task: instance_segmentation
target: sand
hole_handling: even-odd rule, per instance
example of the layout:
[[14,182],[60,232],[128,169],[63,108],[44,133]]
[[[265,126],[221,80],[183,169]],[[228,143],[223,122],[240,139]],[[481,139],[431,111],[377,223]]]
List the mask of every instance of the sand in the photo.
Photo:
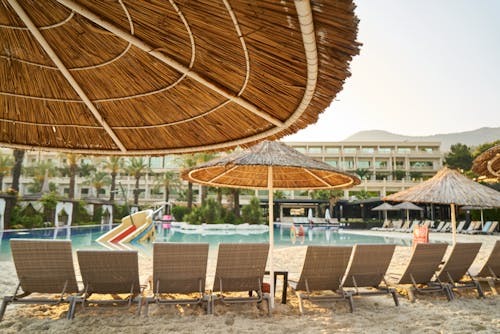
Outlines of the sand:
[[[449,302],[443,297],[430,295],[419,297],[413,304],[400,295],[400,307],[395,307],[390,295],[355,298],[356,313],[350,313],[345,302],[315,304],[305,300],[305,314],[300,316],[297,297],[289,289],[287,305],[280,304],[282,284],[278,282],[275,308],[272,317],[268,317],[264,307],[259,309],[250,304],[232,305],[216,304],[215,316],[205,315],[203,308],[196,306],[151,305],[149,317],[135,315],[136,308],[122,309],[105,307],[91,308],[77,312],[75,319],[71,321],[65,319],[67,306],[22,305],[9,307],[0,326],[0,333],[163,333],[167,332],[186,333],[198,332],[211,333],[328,333],[333,332],[350,333],[500,333],[500,296],[495,296],[485,287],[486,299],[478,299],[472,291],[458,294],[455,301]],[[290,277],[298,279],[307,247],[277,248],[273,255],[275,268],[289,271]],[[469,236],[459,235],[458,242],[482,242],[483,246],[470,271],[477,271],[486,260],[498,236]],[[12,262],[0,262],[0,296],[13,292],[17,279]],[[411,248],[398,246],[388,271],[393,274],[401,274],[409,258]],[[140,257],[140,267],[141,279],[145,280],[150,274],[152,266],[151,259]],[[210,254],[207,287],[211,286],[215,269],[215,254]],[[431,233],[431,240],[451,241],[450,234]],[[391,232],[363,232],[354,233],[410,237],[410,235]]]

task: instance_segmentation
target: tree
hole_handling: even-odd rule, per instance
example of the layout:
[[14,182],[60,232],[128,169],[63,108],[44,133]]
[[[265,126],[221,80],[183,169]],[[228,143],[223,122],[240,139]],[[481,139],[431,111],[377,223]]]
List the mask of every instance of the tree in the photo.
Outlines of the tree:
[[138,157],[133,157],[130,161],[129,165],[125,168],[128,174],[132,176],[134,176],[135,180],[134,197],[134,204],[138,206],[139,195],[140,191],[139,187],[140,181],[141,176],[148,171],[148,166],[145,159],[141,157],[137,158]]
[[240,208],[239,201],[240,189],[236,188],[232,188],[231,191],[232,196],[233,200],[233,209],[234,215],[238,218],[240,218]]
[[11,156],[9,155],[0,155],[0,191],[4,190],[3,189],[3,182],[4,176],[8,175],[12,168],[13,164],[13,160]]
[[487,150],[497,145],[500,145],[500,140],[496,140],[496,141],[485,143],[482,144],[475,148],[474,152],[473,153],[473,157],[475,158]]
[[76,177],[78,170],[78,160],[80,156],[79,155],[70,153],[66,155],[66,162],[67,166],[66,167],[62,172],[63,175],[65,175],[69,176],[69,187],[68,198],[70,199],[74,199],[75,195],[75,189]]
[[12,183],[11,187],[15,192],[19,192],[19,180],[22,172],[22,168],[24,156],[25,154],[25,150],[16,149],[13,151],[14,159],[14,165],[13,165],[11,174],[12,176]]
[[263,213],[261,208],[260,207],[260,202],[258,198],[254,197],[253,196],[248,205],[243,206],[242,211],[242,219],[244,223],[253,224],[260,224],[262,223],[262,219]]
[[169,202],[170,190],[174,187],[178,186],[179,182],[179,178],[178,174],[172,171],[168,171],[164,173],[163,173],[155,182],[157,186],[160,186],[164,188],[165,202]]
[[370,173],[369,170],[365,169],[356,169],[354,173],[358,175],[360,179],[366,179],[366,176]]
[[[213,153],[196,153],[194,157],[196,164],[207,162],[213,159],[216,155]],[[205,203],[208,191],[208,187],[203,185],[202,184],[200,198],[202,206]]]
[[[186,171],[191,168],[195,166],[196,166],[197,162],[195,155],[191,154],[187,154],[182,157],[180,163],[183,170],[184,171]],[[189,180],[188,182],[187,199],[187,204],[188,210],[192,210],[193,198],[193,185]]]
[[451,146],[450,151],[445,157],[444,163],[451,168],[456,168],[461,169],[465,171],[470,170],[472,166],[473,158],[469,147],[464,144],[458,143]]
[[[28,176],[32,177],[34,182],[30,185],[29,190],[33,193],[38,193],[42,192],[44,184],[47,183],[48,185],[48,177],[55,177],[56,170],[52,162],[48,161],[39,161],[39,162],[29,167],[25,168],[25,171]],[[48,188],[44,190],[49,190]]]
[[106,170],[110,171],[111,176],[110,191],[110,196],[109,201],[114,202],[115,195],[116,191],[116,178],[118,174],[124,167],[124,162],[122,158],[113,156],[103,162],[103,168]]
[[89,182],[96,191],[96,197],[99,198],[100,192],[100,190],[111,183],[111,180],[105,171],[95,171],[90,177]]

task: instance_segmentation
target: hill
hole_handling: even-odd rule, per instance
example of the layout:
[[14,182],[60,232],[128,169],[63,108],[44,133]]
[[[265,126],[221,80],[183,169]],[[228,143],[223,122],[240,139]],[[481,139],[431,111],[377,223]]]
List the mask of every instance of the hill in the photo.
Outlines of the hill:
[[470,131],[454,133],[430,135],[428,136],[409,136],[401,135],[381,130],[375,130],[361,131],[354,134],[345,139],[344,141],[437,141],[441,142],[441,151],[449,151],[451,145],[458,143],[465,144],[470,147],[476,146],[487,142],[491,142],[500,139],[500,127],[492,128],[484,127],[479,129]]

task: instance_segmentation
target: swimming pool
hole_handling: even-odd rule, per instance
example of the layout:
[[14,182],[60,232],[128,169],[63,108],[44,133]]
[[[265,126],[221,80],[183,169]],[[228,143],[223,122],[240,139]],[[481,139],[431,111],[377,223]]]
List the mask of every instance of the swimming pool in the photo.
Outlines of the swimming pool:
[[[352,234],[342,230],[335,230],[330,227],[316,227],[310,228],[306,227],[304,236],[291,237],[289,227],[275,227],[274,231],[275,247],[285,247],[307,245],[353,245],[357,243],[409,245],[410,241],[398,238]],[[9,240],[17,238],[63,239],[72,240],[73,249],[104,249],[108,247],[94,241],[100,236],[110,230],[110,226],[83,226],[85,227],[57,228],[0,232],[0,261],[11,261]],[[269,237],[268,231],[212,231],[207,230],[203,232],[185,231],[177,229],[165,229],[159,224],[156,228],[156,241],[167,242],[208,242],[211,248],[222,242],[240,243],[261,242],[269,242]],[[146,254],[152,254],[151,242],[140,244],[131,244],[129,248],[135,248]]]

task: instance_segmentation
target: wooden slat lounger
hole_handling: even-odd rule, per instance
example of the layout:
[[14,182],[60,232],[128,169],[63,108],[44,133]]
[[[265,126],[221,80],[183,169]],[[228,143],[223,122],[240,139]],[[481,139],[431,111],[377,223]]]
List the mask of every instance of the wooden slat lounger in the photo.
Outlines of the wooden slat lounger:
[[500,240],[497,240],[487,260],[481,270],[475,275],[472,276],[479,281],[486,281],[489,285],[491,290],[494,295],[497,295],[496,284],[500,283]]

